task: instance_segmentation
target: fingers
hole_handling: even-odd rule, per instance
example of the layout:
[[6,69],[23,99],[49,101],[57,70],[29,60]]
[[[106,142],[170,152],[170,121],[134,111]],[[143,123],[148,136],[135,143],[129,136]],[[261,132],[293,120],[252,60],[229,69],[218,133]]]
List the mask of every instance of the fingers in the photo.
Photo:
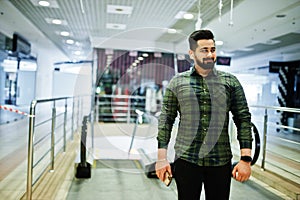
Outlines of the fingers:
[[232,169],[232,177],[236,179],[237,173],[237,167],[234,167],[233,171]]
[[248,180],[250,176],[245,175],[243,176],[238,174],[235,179],[240,182],[244,182]]
[[251,169],[250,165],[240,164],[239,162],[239,164],[235,166],[232,172],[232,177],[236,179],[236,180],[240,182],[244,182],[248,180],[250,177],[251,173]]
[[166,171],[168,171],[168,173],[172,176],[171,168],[169,163],[166,161],[167,162],[162,162],[156,163],[155,167],[156,171],[156,174],[158,178],[162,181],[164,181],[165,177]]

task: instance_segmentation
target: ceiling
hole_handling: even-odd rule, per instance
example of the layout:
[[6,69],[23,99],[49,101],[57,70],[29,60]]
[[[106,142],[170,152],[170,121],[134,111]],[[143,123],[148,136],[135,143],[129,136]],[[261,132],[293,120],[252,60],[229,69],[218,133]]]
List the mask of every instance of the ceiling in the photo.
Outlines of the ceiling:
[[[91,0],[49,0],[51,6],[45,7],[38,4],[39,0],[0,0],[0,4],[9,3],[18,10],[47,38],[53,42],[70,60],[87,58],[93,47],[119,49],[154,51],[167,51],[181,53],[188,53],[187,37],[195,28],[199,12],[202,20],[202,28],[209,28],[214,32],[216,40],[223,40],[223,45],[217,47],[219,55],[230,56],[234,59],[246,57],[250,55],[277,50],[278,54],[287,54],[296,51],[300,52],[300,0],[232,0],[234,7],[231,11],[231,0],[222,0],[223,6],[220,11],[219,6],[220,0]],[[195,14],[192,19],[175,18],[180,11]],[[35,33],[29,33],[23,36],[31,41],[35,40]],[[10,14],[0,6],[1,15],[0,19]],[[53,19],[61,19],[63,24],[54,24],[48,23]],[[70,32],[69,36],[60,35],[61,31]],[[167,33],[170,28],[176,29],[176,33]],[[74,40],[73,45],[65,42],[70,39]],[[14,20],[10,19],[12,24],[17,22],[17,15]]]

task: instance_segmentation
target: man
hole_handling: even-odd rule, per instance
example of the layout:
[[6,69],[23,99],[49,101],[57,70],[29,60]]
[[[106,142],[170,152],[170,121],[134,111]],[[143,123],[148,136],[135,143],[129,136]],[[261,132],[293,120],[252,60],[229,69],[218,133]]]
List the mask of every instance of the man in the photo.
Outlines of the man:
[[[212,32],[208,30],[199,30],[192,33],[189,38],[189,42],[190,48],[189,53],[190,57],[194,62],[194,66],[188,71],[179,74],[172,78],[165,92],[158,128],[158,156],[156,164],[156,173],[160,180],[165,180],[167,172],[175,178],[177,187],[179,200],[199,200],[203,183],[205,192],[206,199],[215,200],[229,199],[230,191],[231,176],[241,182],[248,180],[251,173],[250,165],[251,161],[252,133],[251,135],[251,118],[243,89],[236,77],[228,73],[219,71],[214,68],[214,64],[216,60],[216,50],[214,36]],[[237,128],[237,136],[240,145],[241,159],[232,171],[231,164],[232,153],[231,151],[228,131],[229,115],[230,111]],[[170,140],[173,123],[178,114],[180,119],[175,145],[175,152],[174,169],[172,170],[167,158],[167,148]]]

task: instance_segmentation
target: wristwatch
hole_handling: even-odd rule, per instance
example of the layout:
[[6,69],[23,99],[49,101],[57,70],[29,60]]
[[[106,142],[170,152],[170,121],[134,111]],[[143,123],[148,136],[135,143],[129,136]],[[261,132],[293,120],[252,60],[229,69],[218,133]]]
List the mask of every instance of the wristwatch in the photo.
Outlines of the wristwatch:
[[252,162],[252,160],[251,156],[241,156],[241,159],[240,160],[247,162]]

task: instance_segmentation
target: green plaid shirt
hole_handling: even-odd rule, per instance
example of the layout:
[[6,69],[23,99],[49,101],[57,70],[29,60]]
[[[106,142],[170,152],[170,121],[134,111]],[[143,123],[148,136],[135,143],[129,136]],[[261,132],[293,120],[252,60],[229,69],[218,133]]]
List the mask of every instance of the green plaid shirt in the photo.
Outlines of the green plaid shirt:
[[230,161],[232,157],[228,131],[229,115],[229,110],[232,114],[237,128],[237,138],[241,148],[252,148],[251,117],[243,89],[236,77],[228,73],[219,71],[215,69],[205,78],[197,74],[193,66],[190,70],[180,73],[172,78],[165,92],[158,127],[158,148],[167,148],[169,143],[174,122],[178,115],[180,119],[176,139],[175,147],[176,156],[200,166],[219,166],[224,165]]

